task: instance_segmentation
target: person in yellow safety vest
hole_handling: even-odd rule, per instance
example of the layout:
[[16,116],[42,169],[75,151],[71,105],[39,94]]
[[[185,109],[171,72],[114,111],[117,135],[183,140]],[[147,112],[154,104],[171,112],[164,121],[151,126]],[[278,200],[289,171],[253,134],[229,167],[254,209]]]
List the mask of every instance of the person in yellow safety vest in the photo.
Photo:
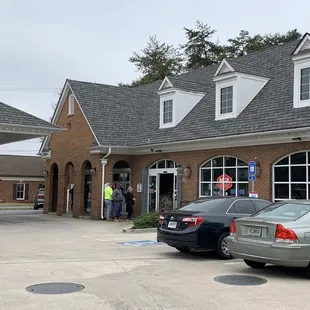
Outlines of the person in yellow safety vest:
[[113,197],[112,199],[113,192],[112,185],[110,182],[106,188],[105,187],[104,194],[105,202],[107,209],[107,220],[114,220],[111,217],[112,210],[113,206]]

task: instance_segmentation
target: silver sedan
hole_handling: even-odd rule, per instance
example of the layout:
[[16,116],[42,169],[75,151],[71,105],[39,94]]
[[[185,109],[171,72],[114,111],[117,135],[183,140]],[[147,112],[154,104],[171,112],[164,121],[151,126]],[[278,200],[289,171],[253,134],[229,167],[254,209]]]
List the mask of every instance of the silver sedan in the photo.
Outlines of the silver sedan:
[[247,265],[253,268],[263,268],[266,264],[270,264],[291,267],[302,267],[306,268],[307,275],[310,276],[310,203],[309,201],[295,201],[280,202],[272,204],[260,211],[248,217],[235,220],[230,227],[230,236],[226,237],[228,249],[234,257],[243,259]]

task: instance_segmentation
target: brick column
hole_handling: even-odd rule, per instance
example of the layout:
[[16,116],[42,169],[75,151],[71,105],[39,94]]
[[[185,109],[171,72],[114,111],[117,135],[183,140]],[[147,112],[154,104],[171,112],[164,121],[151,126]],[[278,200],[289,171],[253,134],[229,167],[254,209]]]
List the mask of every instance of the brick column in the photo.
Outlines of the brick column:
[[64,213],[65,204],[64,199],[64,184],[66,179],[66,175],[59,175],[58,193],[57,206],[57,214],[58,216],[62,216]]
[[101,169],[97,169],[95,175],[92,175],[92,179],[91,206],[91,212],[90,216],[92,220],[97,220],[101,219],[101,191],[102,168],[100,167]]
[[52,190],[51,185],[52,187],[52,183],[51,181],[52,177],[51,175],[47,175],[45,179],[45,186],[44,201],[43,212],[44,214],[48,214],[51,210],[52,206]]

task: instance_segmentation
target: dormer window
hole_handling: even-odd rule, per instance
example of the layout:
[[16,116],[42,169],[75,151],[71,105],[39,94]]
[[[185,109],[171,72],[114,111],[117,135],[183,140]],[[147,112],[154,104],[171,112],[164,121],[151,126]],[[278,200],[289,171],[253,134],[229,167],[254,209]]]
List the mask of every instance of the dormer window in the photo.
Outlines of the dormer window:
[[230,87],[221,88],[221,98],[220,109],[220,113],[221,115],[231,113],[233,112],[233,86],[228,86]]
[[[206,86],[193,82],[176,78],[170,78],[170,79],[166,76],[158,90],[159,100],[159,128],[162,129],[172,128],[178,125],[199,102],[205,95],[205,93],[198,90],[202,89]],[[191,88],[195,89],[194,91],[190,91]]]
[[300,88],[300,99],[301,101],[310,99],[310,68],[303,68],[305,69],[301,69]]
[[306,33],[302,39],[293,52],[292,57],[294,64],[294,96],[293,107],[296,108],[310,107],[310,34]]
[[68,107],[68,115],[73,115],[74,113],[74,96],[72,93],[70,96],[69,94]]
[[166,100],[168,101],[164,101],[163,106],[163,122],[164,124],[168,124],[173,122],[173,100]]
[[242,73],[237,71],[224,59],[219,66],[213,78],[215,85],[215,120],[223,120],[238,117],[242,112],[252,101],[267,83],[269,78],[250,74]]

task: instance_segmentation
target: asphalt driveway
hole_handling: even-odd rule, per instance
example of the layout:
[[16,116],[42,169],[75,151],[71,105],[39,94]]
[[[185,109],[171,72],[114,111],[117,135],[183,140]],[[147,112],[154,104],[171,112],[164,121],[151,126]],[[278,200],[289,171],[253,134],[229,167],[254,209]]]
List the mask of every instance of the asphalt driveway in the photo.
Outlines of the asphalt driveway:
[[[208,309],[267,309],[305,309],[308,304],[308,291],[309,281],[303,275],[303,271],[271,267],[258,271],[254,271],[238,260],[226,261],[218,260],[214,254],[197,253],[193,255],[180,253],[162,244],[156,243],[156,235],[152,233],[135,234],[121,233],[122,229],[128,227],[128,223],[119,223],[100,221],[81,220],[53,215],[43,215],[41,211],[2,211],[0,215],[0,279],[1,283],[0,298],[0,310],[21,310],[32,309],[36,310],[75,309],[102,309],[106,310],[139,309],[143,310],[168,309],[182,310],[191,309],[203,310]],[[85,289],[76,293],[60,295],[43,295],[27,292],[26,288],[31,285],[51,282],[71,282],[84,285]],[[230,274],[257,275],[268,280],[265,285],[247,287],[226,285],[215,282],[214,277]]]

